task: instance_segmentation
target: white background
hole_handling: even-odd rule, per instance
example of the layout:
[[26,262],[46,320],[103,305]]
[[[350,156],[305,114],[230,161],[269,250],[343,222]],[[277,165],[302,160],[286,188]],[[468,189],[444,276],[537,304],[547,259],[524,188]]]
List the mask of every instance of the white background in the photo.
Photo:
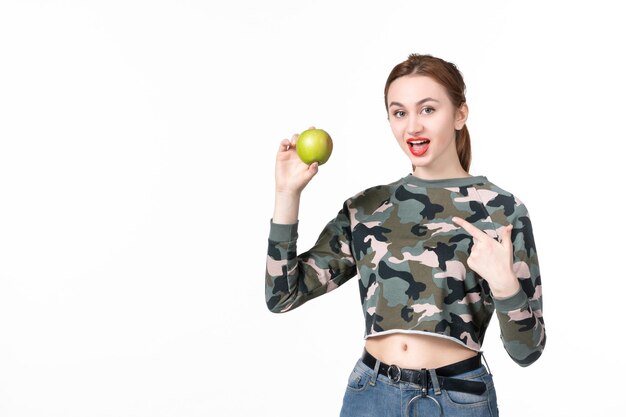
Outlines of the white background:
[[519,368],[502,349],[496,324],[488,332],[483,349],[495,377],[502,417],[615,415],[621,404],[620,376],[624,374],[623,331],[624,268],[622,200],[625,81],[623,20],[613,2],[407,1],[12,1],[0,1],[0,417],[171,416],[337,416],[348,375],[362,348],[363,324],[356,281],[285,315],[269,314],[264,302],[264,268],[267,236],[273,205],[273,162],[279,141],[312,125],[329,130],[336,144],[333,155],[304,193],[300,218],[300,250],[307,249],[346,198],[366,187],[393,181],[410,172],[410,165],[390,134],[384,109],[383,86],[390,69],[413,52],[434,54],[456,63],[466,78],[474,156],[472,171],[513,192],[529,206],[541,262],[548,341],[544,355],[532,367]]

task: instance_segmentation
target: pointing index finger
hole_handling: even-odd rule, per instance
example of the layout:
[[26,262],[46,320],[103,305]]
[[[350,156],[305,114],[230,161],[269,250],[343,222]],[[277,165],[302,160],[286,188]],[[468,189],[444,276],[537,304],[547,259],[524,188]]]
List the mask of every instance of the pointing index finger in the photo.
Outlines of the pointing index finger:
[[460,226],[471,235],[474,239],[483,239],[486,234],[481,230],[465,220],[455,216],[451,219],[454,223]]

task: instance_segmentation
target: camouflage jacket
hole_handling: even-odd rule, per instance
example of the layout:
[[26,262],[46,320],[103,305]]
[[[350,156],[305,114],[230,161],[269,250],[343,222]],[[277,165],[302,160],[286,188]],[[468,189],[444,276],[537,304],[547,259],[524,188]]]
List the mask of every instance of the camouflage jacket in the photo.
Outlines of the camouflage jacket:
[[[498,187],[483,176],[429,181],[410,175],[388,185],[372,187],[346,200],[335,218],[328,223],[311,249],[297,256],[297,225],[270,224],[269,243],[266,270],[266,303],[271,312],[285,312],[338,287],[357,275],[365,323],[365,337],[396,332],[430,334],[448,338],[479,352],[494,310],[499,322],[503,344],[512,359],[522,366],[530,365],[540,356],[546,341],[542,308],[541,280],[531,223],[525,206],[510,193]],[[464,218],[495,239],[507,224],[513,224],[514,269],[522,289],[510,298],[497,300],[491,296],[488,283],[468,267],[467,260],[472,248],[472,237],[450,220],[455,216]]]

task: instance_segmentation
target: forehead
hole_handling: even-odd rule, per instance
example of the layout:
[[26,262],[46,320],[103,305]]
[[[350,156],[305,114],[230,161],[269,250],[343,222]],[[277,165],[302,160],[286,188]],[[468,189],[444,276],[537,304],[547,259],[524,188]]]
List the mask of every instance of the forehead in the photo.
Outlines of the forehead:
[[435,81],[430,77],[418,75],[402,76],[395,80],[390,84],[387,96],[388,103],[392,102],[396,102],[408,105],[419,101],[428,97],[444,102],[448,102],[447,92],[443,86]]

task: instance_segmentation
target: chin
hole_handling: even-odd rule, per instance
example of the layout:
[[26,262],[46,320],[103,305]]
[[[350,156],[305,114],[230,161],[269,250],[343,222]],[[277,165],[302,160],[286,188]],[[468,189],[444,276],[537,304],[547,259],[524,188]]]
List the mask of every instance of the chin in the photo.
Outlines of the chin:
[[431,163],[430,158],[418,157],[411,156],[411,162],[414,169],[417,168],[427,168]]

